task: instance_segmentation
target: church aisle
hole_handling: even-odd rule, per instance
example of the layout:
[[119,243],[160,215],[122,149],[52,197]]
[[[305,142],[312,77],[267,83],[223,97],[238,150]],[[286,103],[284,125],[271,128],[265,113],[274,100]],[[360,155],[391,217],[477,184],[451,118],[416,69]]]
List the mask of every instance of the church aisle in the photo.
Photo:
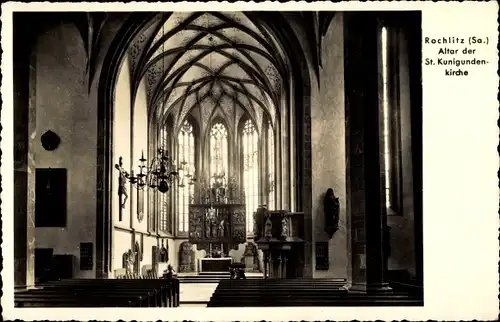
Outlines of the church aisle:
[[210,300],[211,297],[217,287],[218,283],[217,282],[213,283],[180,283],[180,307],[191,306],[201,306],[205,307]]
[[203,303],[188,303],[184,304],[182,303],[178,306],[181,307],[191,307],[202,308],[206,308],[207,306],[207,304]]

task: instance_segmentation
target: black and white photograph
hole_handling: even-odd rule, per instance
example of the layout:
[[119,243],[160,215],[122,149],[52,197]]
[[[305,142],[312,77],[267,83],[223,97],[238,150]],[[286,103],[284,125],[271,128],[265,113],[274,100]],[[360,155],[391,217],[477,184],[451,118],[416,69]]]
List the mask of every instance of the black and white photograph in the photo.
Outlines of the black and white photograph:
[[100,10],[97,4],[91,10],[47,11],[18,10],[12,12],[12,45],[13,185],[13,262],[3,261],[12,267],[12,306],[20,311],[42,308],[128,308],[155,309],[251,308],[334,307],[363,307],[424,308],[427,304],[424,259],[429,243],[424,248],[424,164],[423,76],[424,13],[420,10],[306,10],[260,10],[256,3],[253,10],[198,10],[194,4],[187,10]]

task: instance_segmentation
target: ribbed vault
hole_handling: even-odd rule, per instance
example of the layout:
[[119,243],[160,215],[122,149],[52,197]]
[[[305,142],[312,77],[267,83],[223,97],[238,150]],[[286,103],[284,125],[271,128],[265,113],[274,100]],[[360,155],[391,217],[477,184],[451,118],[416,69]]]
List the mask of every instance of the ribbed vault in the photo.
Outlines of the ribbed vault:
[[203,132],[215,114],[226,118],[228,124],[236,124],[242,115],[247,114],[260,130],[265,114],[270,118],[273,124],[279,112],[282,90],[287,76],[287,72],[284,55],[266,31],[253,23],[244,13],[232,12],[175,12],[158,17],[158,21],[137,39],[131,48],[133,89],[135,93],[141,80],[146,79],[150,115],[155,115],[157,121],[163,122],[170,114],[174,121],[174,127],[176,131],[189,114],[197,114]]

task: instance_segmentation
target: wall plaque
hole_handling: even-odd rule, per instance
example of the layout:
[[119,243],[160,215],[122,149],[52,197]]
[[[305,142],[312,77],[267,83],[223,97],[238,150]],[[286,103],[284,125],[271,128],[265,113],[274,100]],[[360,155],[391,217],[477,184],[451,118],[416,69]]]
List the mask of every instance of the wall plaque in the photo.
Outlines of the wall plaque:
[[56,149],[59,145],[61,141],[58,135],[52,131],[48,129],[41,137],[41,142],[44,149],[48,151],[52,151]]
[[328,246],[328,242],[316,242],[316,248],[315,246],[316,256],[316,270],[328,270],[329,268],[329,261]]
[[50,168],[46,169],[41,168],[36,169],[35,178],[36,182],[35,209],[35,227],[65,227],[67,222],[66,214],[67,212],[67,170],[63,168]]
[[154,271],[156,272],[156,267],[159,261],[159,254],[158,247],[156,246],[152,246],[152,266]]
[[93,243],[89,242],[84,242],[86,243],[80,243],[80,270],[92,270],[93,268]]
[[140,189],[138,189],[137,192],[137,217],[139,224],[144,218],[144,190]]

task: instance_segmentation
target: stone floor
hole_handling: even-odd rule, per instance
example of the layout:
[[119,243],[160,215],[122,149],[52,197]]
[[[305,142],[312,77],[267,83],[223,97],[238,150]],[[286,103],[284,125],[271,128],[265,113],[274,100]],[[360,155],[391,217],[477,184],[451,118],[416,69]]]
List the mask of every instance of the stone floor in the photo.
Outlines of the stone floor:
[[[177,273],[177,276],[180,277],[200,276],[200,273],[194,272],[190,272],[192,273]],[[259,272],[245,272],[245,275],[248,277],[263,277],[263,273]],[[227,272],[222,272],[222,274],[227,274]],[[213,273],[213,274],[217,275],[217,273]]]
[[[214,282],[208,282],[198,283],[194,282],[186,283],[181,282],[180,287],[180,307],[206,307],[206,304],[209,302],[212,295],[218,285],[218,281],[214,280]],[[246,274],[247,278],[262,278],[264,274],[260,273],[247,272]],[[197,277],[200,276],[196,273],[181,273],[177,275],[180,277]]]
[[181,306],[185,306],[187,304],[200,304],[207,303],[215,290],[218,284],[219,283],[181,283],[180,288],[180,300]]
[[207,304],[203,303],[182,303],[178,306],[181,307],[192,307],[203,308],[207,307]]

